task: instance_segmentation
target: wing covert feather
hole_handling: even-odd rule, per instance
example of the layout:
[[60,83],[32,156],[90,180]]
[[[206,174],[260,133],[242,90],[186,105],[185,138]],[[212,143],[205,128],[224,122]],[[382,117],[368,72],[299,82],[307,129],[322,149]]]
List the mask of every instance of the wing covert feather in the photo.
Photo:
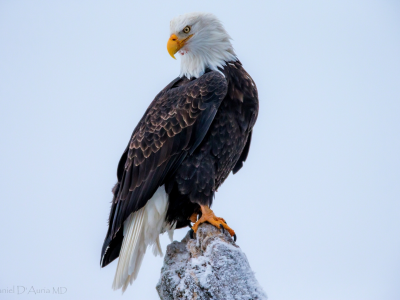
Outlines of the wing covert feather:
[[187,154],[191,154],[201,142],[206,134],[219,107],[227,92],[227,83],[223,75],[214,71],[205,74],[199,78],[179,87],[171,88],[176,80],[166,87],[152,102],[133,133],[130,141],[118,165],[118,188],[115,189],[109,221],[109,229],[106,239],[113,240],[126,218],[133,212],[142,208],[151,197],[159,186],[163,184],[166,178],[177,169]]

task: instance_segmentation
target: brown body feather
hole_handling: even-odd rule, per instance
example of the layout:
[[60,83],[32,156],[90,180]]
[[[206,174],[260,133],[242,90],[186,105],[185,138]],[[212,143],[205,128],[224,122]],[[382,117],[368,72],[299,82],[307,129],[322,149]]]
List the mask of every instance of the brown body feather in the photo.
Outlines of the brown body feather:
[[123,223],[130,214],[142,208],[152,196],[159,186],[164,185],[169,196],[169,205],[166,218],[171,223],[177,222],[177,228],[189,225],[188,218],[199,208],[199,204],[211,204],[216,190],[224,181],[232,170],[235,173],[241,168],[248,155],[252,130],[258,115],[258,98],[256,86],[239,61],[229,62],[221,72],[209,71],[197,79],[177,78],[157,95],[134,130],[129,144],[122,156],[117,171],[118,182],[113,190],[114,194],[109,219],[109,228],[103,245],[101,265],[105,266],[118,256],[123,239],[122,232]]

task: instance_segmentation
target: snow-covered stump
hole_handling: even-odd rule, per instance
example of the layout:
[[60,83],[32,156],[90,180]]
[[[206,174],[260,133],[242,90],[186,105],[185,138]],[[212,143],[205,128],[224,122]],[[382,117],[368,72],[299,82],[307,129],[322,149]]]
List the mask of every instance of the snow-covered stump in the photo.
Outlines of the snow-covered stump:
[[203,223],[199,228],[195,239],[190,239],[188,234],[181,242],[175,241],[168,246],[163,265],[160,279],[156,287],[160,297],[163,300],[188,300],[223,299],[258,300],[267,299],[266,295],[257,281],[245,255],[241,250],[233,241],[228,232],[223,233],[215,227],[207,223]]

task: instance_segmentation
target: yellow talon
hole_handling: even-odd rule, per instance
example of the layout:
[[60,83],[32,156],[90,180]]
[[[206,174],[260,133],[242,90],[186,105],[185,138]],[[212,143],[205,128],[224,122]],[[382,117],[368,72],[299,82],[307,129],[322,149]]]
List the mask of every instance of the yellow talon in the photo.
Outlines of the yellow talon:
[[196,223],[197,222],[198,214],[197,213],[193,213],[189,219],[192,223]]
[[[193,223],[195,223],[192,227],[193,231],[196,233],[199,225],[205,222],[207,222],[216,227],[219,229],[221,226],[229,232],[231,236],[234,236],[235,234],[234,230],[229,227],[226,223],[226,221],[222,218],[216,217],[212,210],[207,206],[203,205],[200,206],[202,214],[202,215],[200,219],[195,222]],[[195,214],[193,214],[189,219],[193,222],[194,219],[192,219]],[[196,215],[196,220],[197,218],[197,213]]]

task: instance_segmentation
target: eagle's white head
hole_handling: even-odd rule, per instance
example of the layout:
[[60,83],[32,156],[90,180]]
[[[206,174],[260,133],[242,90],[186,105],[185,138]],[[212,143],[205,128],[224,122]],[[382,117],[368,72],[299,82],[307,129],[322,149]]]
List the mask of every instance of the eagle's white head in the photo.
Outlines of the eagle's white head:
[[231,38],[224,28],[222,24],[213,14],[207,13],[187,13],[173,19],[170,23],[170,33],[171,35],[167,44],[167,48],[170,55],[174,58],[176,53],[179,53],[181,60],[181,77],[185,76],[189,78],[193,77],[197,78],[204,74],[207,67],[213,70],[218,70],[218,67],[222,67],[229,61],[238,60],[231,43]]

